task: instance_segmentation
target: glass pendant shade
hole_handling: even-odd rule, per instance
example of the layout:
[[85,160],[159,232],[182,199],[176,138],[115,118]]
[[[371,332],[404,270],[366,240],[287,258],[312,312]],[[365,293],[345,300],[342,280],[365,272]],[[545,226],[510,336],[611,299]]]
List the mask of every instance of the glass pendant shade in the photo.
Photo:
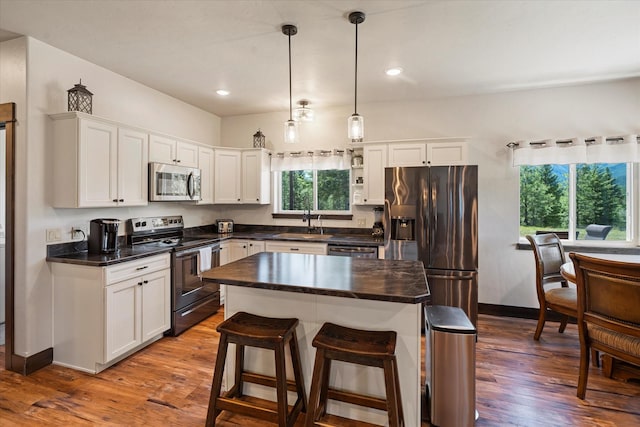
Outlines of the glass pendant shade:
[[291,144],[298,143],[299,141],[298,123],[293,120],[287,120],[284,124],[284,142]]
[[363,142],[364,134],[364,118],[358,114],[355,113],[348,118],[348,138],[353,142]]
[[297,104],[301,105],[293,111],[293,119],[297,121],[302,121],[309,122],[314,120],[314,111],[308,107],[309,101],[301,101]]

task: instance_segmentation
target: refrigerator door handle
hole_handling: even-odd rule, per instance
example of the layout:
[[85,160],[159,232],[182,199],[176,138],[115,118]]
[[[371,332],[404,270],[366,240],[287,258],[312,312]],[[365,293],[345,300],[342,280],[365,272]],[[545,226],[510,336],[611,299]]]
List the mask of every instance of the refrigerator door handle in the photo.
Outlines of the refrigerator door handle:
[[473,279],[475,275],[458,275],[454,276],[448,275],[433,275],[427,274],[427,278],[442,279],[449,279],[447,280],[454,279],[458,280],[465,279]]

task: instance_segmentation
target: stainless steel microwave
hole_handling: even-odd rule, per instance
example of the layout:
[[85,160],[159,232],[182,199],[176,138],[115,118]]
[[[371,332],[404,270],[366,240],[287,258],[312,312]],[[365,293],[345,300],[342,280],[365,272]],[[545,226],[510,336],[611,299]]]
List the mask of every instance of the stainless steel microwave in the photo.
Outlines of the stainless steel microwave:
[[162,163],[152,162],[149,165],[149,201],[197,201],[201,200],[201,169]]

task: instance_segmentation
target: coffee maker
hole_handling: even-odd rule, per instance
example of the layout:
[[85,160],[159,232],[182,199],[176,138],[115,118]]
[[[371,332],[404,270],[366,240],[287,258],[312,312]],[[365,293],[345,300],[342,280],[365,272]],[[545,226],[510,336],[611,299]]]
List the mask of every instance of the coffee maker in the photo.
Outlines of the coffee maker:
[[376,207],[373,209],[374,213],[374,223],[372,229],[372,236],[375,237],[380,238],[384,237],[383,219],[383,215],[384,209],[381,207]]
[[104,254],[114,253],[118,251],[118,231],[120,220],[116,219],[94,219],[90,221],[90,227],[88,241],[88,249],[89,253]]

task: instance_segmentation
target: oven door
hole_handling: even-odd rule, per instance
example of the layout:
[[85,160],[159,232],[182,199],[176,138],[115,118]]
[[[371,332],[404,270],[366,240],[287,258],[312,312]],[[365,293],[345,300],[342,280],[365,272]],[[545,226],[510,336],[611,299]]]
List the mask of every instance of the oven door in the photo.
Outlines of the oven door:
[[[207,297],[219,291],[219,284],[215,283],[205,282],[201,279],[200,272],[200,251],[201,247],[184,250],[179,250],[173,253],[173,272],[172,274],[174,311],[183,308],[190,304]],[[212,251],[211,262],[211,268],[219,266],[220,258],[220,253],[219,245],[211,245],[206,247]]]

